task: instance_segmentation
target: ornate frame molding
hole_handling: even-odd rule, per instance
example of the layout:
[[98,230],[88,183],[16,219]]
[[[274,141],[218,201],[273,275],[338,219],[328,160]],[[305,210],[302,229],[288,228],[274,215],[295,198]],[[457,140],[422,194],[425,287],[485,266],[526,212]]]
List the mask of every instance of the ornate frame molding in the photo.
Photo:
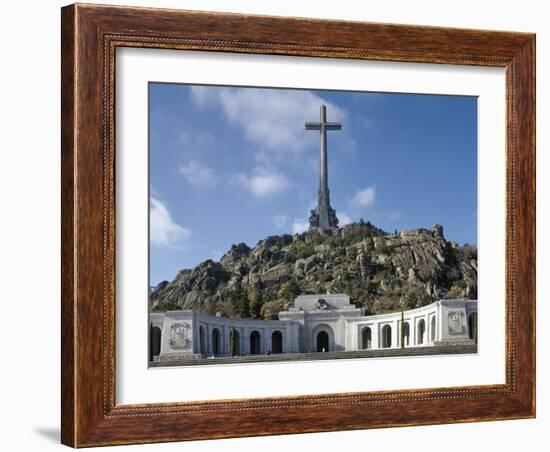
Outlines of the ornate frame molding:
[[[535,417],[535,36],[531,34],[425,27],[151,9],[83,5],[77,4],[62,8],[62,443],[75,447],[231,437]],[[506,71],[507,138],[506,151],[506,383],[501,385],[269,398],[120,406],[115,404],[115,168],[115,52],[117,47],[140,47],[227,52],[250,53],[504,67]],[[325,414],[328,406],[331,412],[330,420]]]

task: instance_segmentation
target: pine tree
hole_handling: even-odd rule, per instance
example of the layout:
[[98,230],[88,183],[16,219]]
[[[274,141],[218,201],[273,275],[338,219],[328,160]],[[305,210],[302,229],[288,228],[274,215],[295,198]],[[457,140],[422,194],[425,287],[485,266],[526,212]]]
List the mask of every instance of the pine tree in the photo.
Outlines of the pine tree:
[[250,318],[250,300],[247,292],[242,286],[240,282],[239,282],[232,291],[230,295],[231,304],[232,304],[234,312],[241,318]]
[[239,313],[241,318],[249,318],[250,316],[250,299],[247,291],[241,288],[239,299]]
[[261,317],[261,309],[263,305],[264,301],[263,289],[260,289],[252,295],[252,298],[250,302],[250,311],[251,317],[258,319]]
[[240,310],[240,294],[241,286],[239,282],[234,289],[230,292],[229,297],[234,313],[238,314]]

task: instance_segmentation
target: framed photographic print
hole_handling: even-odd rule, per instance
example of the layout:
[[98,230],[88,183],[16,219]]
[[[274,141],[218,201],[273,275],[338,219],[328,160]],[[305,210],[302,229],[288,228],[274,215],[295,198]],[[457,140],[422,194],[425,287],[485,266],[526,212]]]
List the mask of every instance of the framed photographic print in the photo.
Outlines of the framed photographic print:
[[[455,353],[477,352],[477,261],[476,206],[477,97],[455,96],[167,84],[149,83],[149,203],[150,357],[151,366],[216,364]],[[438,220],[447,217],[453,233],[464,245],[446,239]],[[401,229],[415,223],[430,222],[430,228]],[[333,204],[341,209],[332,208],[329,185],[330,167]],[[175,218],[189,218],[183,227]],[[329,131],[341,131],[340,137],[330,136]],[[331,122],[329,114],[345,123]],[[329,141],[335,155],[328,156]],[[300,116],[317,120],[305,123]],[[375,122],[386,130],[378,133]]]
[[534,417],[535,413],[535,125],[534,34],[86,5],[62,8],[62,443],[78,447]]

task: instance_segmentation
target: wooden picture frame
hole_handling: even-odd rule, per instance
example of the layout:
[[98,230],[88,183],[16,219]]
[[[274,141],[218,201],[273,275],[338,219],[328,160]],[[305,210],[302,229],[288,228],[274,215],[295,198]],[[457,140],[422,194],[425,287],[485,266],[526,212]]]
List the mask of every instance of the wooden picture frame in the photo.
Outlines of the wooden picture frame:
[[[493,420],[535,417],[535,38],[534,34],[288,18],[75,4],[62,8],[62,347],[61,351],[62,417],[62,443],[75,447],[189,440]],[[115,404],[115,196],[115,50],[119,47],[138,47],[226,52],[503,67],[506,71],[506,383],[500,385],[316,395],[311,396],[134,405]]]

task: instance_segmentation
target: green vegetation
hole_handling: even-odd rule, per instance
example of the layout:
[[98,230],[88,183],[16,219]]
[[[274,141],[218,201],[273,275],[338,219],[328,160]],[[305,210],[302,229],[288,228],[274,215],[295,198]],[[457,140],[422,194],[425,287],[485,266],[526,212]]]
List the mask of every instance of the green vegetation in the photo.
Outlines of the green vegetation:
[[278,320],[278,313],[283,310],[287,309],[288,305],[284,300],[278,299],[274,299],[276,300],[266,301],[263,305],[261,311],[261,318],[265,320]]
[[314,254],[315,254],[315,247],[313,243],[298,242],[300,243],[290,245],[288,248],[285,255],[285,262],[290,263],[297,261],[299,259],[306,259]]
[[[355,226],[362,226],[355,231],[353,229],[349,234],[344,237],[335,237],[319,235],[308,242],[300,241],[290,244],[286,249],[285,258],[285,262],[290,263],[294,262],[299,259],[306,259],[315,254],[315,247],[321,245],[325,245],[328,249],[333,251],[351,247],[353,245],[359,243],[368,238],[383,236],[387,235],[387,233],[377,228],[370,223],[362,221]],[[353,247],[351,252],[357,252]]]
[[349,237],[329,237],[325,238],[321,243],[327,245],[330,249],[334,249],[344,247],[348,247],[354,244],[362,241],[366,237],[358,236],[351,236]]
[[455,299],[462,298],[463,291],[466,289],[466,284],[463,280],[454,281],[450,288],[445,297],[447,299]]
[[380,254],[384,254],[389,255],[393,254],[394,250],[392,247],[388,247],[388,246],[384,244],[377,248],[377,252]]
[[291,279],[291,280],[281,285],[280,289],[277,293],[277,297],[288,301],[293,301],[297,296],[301,294],[302,291],[295,279]]
[[410,290],[405,294],[404,299],[404,305],[406,309],[412,309],[423,306],[430,303],[432,301],[430,297],[426,292],[419,288],[415,288]]
[[153,307],[152,312],[163,312],[170,311],[179,310],[182,308],[178,304],[176,300],[170,300],[165,302],[164,302],[157,305]]
[[264,303],[264,299],[263,290],[260,289],[251,295],[253,296],[250,299],[250,317],[257,319],[261,318],[261,310]]
[[247,291],[238,283],[229,296],[234,311],[238,316],[242,318],[246,318],[250,317],[250,299]]

